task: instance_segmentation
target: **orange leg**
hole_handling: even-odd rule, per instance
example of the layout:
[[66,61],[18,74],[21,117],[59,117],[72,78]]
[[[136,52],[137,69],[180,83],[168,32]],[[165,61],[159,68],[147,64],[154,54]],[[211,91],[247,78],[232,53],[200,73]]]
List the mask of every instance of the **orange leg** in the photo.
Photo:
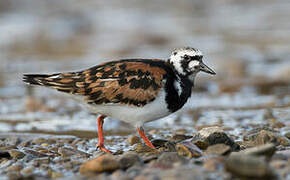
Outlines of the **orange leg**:
[[98,140],[97,149],[98,147],[101,151],[105,152],[112,153],[112,152],[105,148],[104,144],[103,131],[103,125],[105,116],[101,115],[97,118],[98,134]]
[[149,140],[145,133],[143,128],[142,127],[138,128],[137,126],[137,130],[139,134],[142,138],[146,144],[148,146],[154,149],[155,149],[155,148],[151,142]]

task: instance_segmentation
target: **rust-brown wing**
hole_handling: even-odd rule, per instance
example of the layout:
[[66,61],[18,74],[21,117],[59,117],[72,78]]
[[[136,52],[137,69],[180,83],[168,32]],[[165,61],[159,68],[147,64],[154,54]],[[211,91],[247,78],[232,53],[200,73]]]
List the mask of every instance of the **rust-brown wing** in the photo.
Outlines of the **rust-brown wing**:
[[104,64],[79,72],[71,73],[63,73],[50,75],[34,76],[30,82],[32,84],[44,85],[67,93],[85,96],[86,101],[91,104],[100,104],[115,103],[142,106],[154,100],[162,87],[164,86],[163,81],[166,71],[160,64],[166,63],[161,60],[139,60],[127,60],[104,63]]
[[166,71],[160,67],[153,66],[149,63],[130,61],[128,62],[118,62],[108,63],[102,66],[95,68],[89,69],[83,72],[85,78],[83,82],[78,85],[83,89],[80,90],[80,94],[85,95],[88,103],[97,104],[117,103],[122,104],[126,104],[138,106],[143,106],[148,103],[154,100],[159,92],[161,87],[163,86],[163,79]]

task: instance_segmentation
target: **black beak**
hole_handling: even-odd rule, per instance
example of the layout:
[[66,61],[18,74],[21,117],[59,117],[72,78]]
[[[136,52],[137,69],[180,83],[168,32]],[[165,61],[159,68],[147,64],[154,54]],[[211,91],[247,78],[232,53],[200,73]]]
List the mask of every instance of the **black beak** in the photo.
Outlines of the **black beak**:
[[200,64],[200,70],[204,72],[212,75],[216,75],[216,73],[210,68],[202,62]]

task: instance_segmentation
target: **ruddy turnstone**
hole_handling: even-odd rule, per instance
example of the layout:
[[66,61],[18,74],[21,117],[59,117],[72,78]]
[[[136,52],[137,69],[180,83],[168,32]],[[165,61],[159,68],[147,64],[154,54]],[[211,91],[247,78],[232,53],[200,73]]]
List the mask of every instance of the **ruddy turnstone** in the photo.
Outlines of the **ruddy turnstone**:
[[24,74],[23,81],[29,84],[45,86],[71,95],[85,104],[92,113],[100,113],[97,119],[98,129],[98,142],[97,146],[101,151],[110,152],[104,145],[103,130],[104,119],[106,116],[113,117],[137,127],[138,133],[149,147],[155,148],[146,135],[143,128],[143,124],[166,116],[182,108],[191,95],[195,77],[198,72],[202,71],[214,75],[214,71],[204,64],[202,60],[203,56],[201,52],[197,49],[189,47],[174,49],[168,61],[157,59],[126,59],[108,62],[93,67],[82,71],[65,73],[47,74]]

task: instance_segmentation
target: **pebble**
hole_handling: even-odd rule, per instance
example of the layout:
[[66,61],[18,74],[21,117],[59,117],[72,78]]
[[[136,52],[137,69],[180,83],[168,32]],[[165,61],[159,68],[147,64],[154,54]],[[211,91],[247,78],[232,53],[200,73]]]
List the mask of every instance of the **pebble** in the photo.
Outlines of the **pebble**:
[[280,135],[279,133],[271,132],[272,131],[261,129],[259,132],[244,136],[244,140],[246,144],[247,143],[248,146],[256,146],[265,144],[269,143],[273,143],[278,144],[284,146],[290,146],[290,140],[284,136]]
[[177,144],[175,143],[174,142],[163,139],[154,139],[153,141],[152,139],[152,144],[157,148],[158,148],[159,151],[165,151],[172,152],[176,151],[175,145]]
[[11,158],[11,156],[9,152],[4,151],[0,151],[0,158]]
[[158,163],[167,164],[171,164],[175,163],[184,164],[189,161],[185,158],[186,157],[181,156],[176,152],[164,152],[158,157],[157,161]]
[[113,180],[132,180],[132,178],[131,178],[127,175],[128,174],[120,170],[116,170],[116,171],[112,173],[111,178]]
[[43,157],[41,158],[33,159],[33,161],[32,161],[34,166],[37,167],[44,164],[49,164],[50,160],[50,158],[48,157]]
[[175,134],[169,139],[171,140],[176,141],[178,141],[176,142],[181,141],[192,138],[193,136],[186,135],[184,134]]
[[84,174],[83,175],[92,173],[109,172],[119,169],[119,163],[117,159],[113,156],[108,154],[105,154],[93,159],[91,159],[87,161],[81,165],[79,170],[80,174]]
[[39,152],[29,148],[25,148],[23,149],[26,154],[29,154],[35,157],[44,157],[48,156],[44,153]]
[[217,157],[209,157],[204,160],[203,165],[204,168],[210,171],[222,171],[224,168],[224,164],[225,158],[220,156],[215,156]]
[[18,150],[14,149],[9,151],[10,156],[14,159],[22,159],[25,155],[26,154]]
[[139,137],[134,135],[131,136],[130,135],[127,139],[127,143],[128,141],[129,145],[133,145],[139,143],[141,143],[141,141]]
[[216,145],[212,145],[207,148],[205,152],[205,154],[220,155],[226,155],[230,153],[231,151],[231,150],[230,146],[223,144],[214,144]]
[[197,146],[193,143],[190,141],[186,140],[181,142],[176,145],[176,149],[179,155],[184,156],[189,158],[198,157],[202,156],[202,152],[199,148],[198,146]]
[[288,133],[285,133],[285,137],[289,139],[290,139],[290,132],[286,132]]
[[79,156],[89,157],[91,155],[87,153],[82,151],[71,148],[65,147],[61,147],[58,149],[58,153],[63,157]]
[[267,163],[264,157],[260,157],[248,155],[246,155],[243,153],[234,153],[236,154],[230,156],[228,157],[230,158],[226,159],[225,166],[228,171],[240,177],[255,178],[262,178],[267,179],[275,176],[273,171]]
[[10,166],[5,170],[10,171],[19,171],[24,168],[23,167],[23,166],[19,164],[15,164],[15,165]]
[[249,148],[243,151],[243,153],[247,154],[248,155],[261,156],[265,156],[269,158],[271,158],[275,152],[276,150],[276,146],[272,143],[268,143],[270,144],[267,144],[259,146],[253,147],[254,148]]
[[25,174],[23,175],[27,174],[31,174],[35,168],[33,167],[27,167],[21,170],[21,174]]
[[140,153],[157,153],[159,152],[155,149],[153,149],[144,144],[140,143],[136,144],[136,145],[134,149],[135,152]]
[[129,153],[124,153],[124,154],[120,156],[119,160],[119,164],[121,169],[127,169],[132,166],[143,166],[144,164],[142,160],[138,155],[137,153],[131,152],[127,152]]
[[235,151],[240,150],[240,146],[236,143],[235,143],[233,139],[228,136],[223,130],[222,128],[216,126],[214,127],[207,127],[202,129],[192,138],[192,142],[196,145],[201,149],[205,150],[208,146],[218,144],[224,144],[230,146],[231,150],[231,151]]

